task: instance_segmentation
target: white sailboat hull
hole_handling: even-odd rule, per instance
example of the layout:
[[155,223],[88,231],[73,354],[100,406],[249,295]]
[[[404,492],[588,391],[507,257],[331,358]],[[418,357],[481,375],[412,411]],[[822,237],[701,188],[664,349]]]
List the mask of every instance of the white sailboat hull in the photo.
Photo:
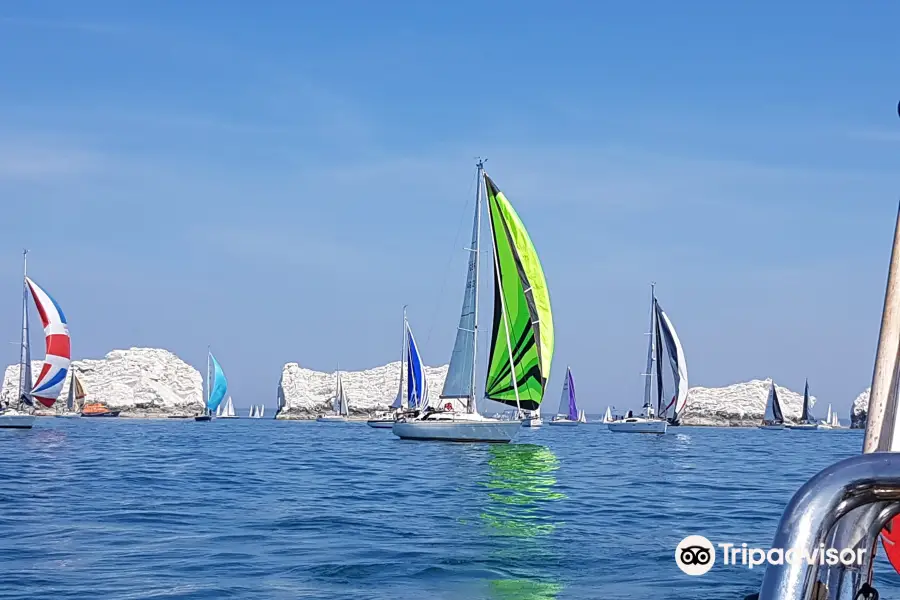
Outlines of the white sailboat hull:
[[522,422],[522,427],[526,427],[533,428],[539,427],[543,425],[543,419],[539,416],[535,416],[537,417],[533,417],[525,418]]
[[396,421],[392,428],[393,433],[402,439],[426,441],[476,442],[493,443],[509,443],[515,438],[522,426],[521,420],[502,420],[484,417],[478,414],[458,413],[442,413],[431,418]]
[[13,412],[11,413],[0,414],[0,429],[4,428],[17,429],[31,429],[35,420],[33,415],[17,413]]
[[317,422],[333,423],[340,422],[346,422],[346,417],[338,415],[327,415],[325,416],[321,416],[316,419]]
[[580,424],[580,420],[572,420],[565,418],[560,419],[554,419],[549,422],[549,425],[554,426],[576,426]]
[[[800,431],[815,431],[819,430],[826,429],[819,424],[812,423],[814,424],[806,424],[786,425],[787,429],[791,430]],[[830,425],[826,428],[830,429]]]
[[389,419],[372,419],[367,421],[367,425],[373,428],[392,429],[395,422],[393,418]]
[[660,434],[665,434],[667,430],[668,422],[660,419],[650,419],[638,417],[634,417],[626,419],[612,422],[607,425],[610,432],[633,433]]
[[759,425],[758,427],[759,429],[768,430],[781,430],[785,429],[785,426],[781,424],[774,424],[772,425]]

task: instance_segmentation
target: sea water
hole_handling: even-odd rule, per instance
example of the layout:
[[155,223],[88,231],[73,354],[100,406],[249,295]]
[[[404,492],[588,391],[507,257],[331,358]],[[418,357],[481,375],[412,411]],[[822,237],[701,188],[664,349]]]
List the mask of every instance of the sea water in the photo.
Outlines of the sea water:
[[[687,535],[703,535],[713,542],[768,548],[785,504],[802,483],[827,465],[861,451],[862,431],[791,432],[750,429],[672,428],[667,436],[618,435],[592,423],[573,428],[523,429],[515,445],[483,445],[401,441],[389,432],[357,423],[330,424],[241,419],[197,423],[191,420],[39,419],[31,431],[0,430],[0,599],[308,599],[577,600],[607,598],[662,599],[740,599],[759,588],[763,570],[717,564],[707,574],[694,578],[681,572],[674,561],[675,546]],[[899,595],[900,579],[883,559],[876,568],[876,585],[884,598]]]

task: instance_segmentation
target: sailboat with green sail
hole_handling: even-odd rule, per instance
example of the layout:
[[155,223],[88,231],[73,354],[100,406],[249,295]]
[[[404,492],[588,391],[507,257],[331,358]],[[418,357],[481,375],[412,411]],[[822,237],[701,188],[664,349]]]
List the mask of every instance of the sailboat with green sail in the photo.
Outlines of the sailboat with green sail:
[[[548,288],[538,256],[527,231],[513,207],[484,169],[483,162],[477,162],[475,214],[465,290],[457,334],[444,386],[437,405],[430,404],[419,415],[400,418],[393,426],[392,432],[402,439],[508,443],[516,436],[527,413],[532,414],[539,410],[549,376],[554,344],[554,332]],[[494,303],[484,397],[517,408],[517,419],[508,420],[486,417],[479,413],[476,400],[477,344],[478,326],[481,220],[483,206],[488,210],[493,254]]]

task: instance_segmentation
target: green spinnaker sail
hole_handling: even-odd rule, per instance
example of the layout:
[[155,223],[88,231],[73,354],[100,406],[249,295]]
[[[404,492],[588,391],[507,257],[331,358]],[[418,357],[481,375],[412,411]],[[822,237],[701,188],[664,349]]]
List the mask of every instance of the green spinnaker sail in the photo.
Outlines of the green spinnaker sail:
[[[554,345],[554,333],[548,288],[537,253],[523,224],[510,203],[486,173],[484,179],[491,226],[495,259],[494,274],[494,313],[485,394],[487,398],[516,407],[516,387],[518,391],[519,405],[526,410],[537,410],[543,398],[545,386],[549,377]],[[511,368],[515,369],[515,387],[511,375]]]

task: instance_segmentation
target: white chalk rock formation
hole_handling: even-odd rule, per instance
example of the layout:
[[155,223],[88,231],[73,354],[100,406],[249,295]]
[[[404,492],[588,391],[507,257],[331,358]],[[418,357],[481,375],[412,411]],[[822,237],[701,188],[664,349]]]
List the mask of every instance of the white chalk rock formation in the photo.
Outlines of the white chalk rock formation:
[[867,413],[871,388],[869,387],[857,396],[852,405],[851,410],[851,428],[856,428],[865,429],[867,422]]
[[[687,406],[681,420],[683,425],[748,427],[758,425],[763,417],[772,379],[748,381],[718,388],[694,387],[689,389]],[[798,421],[802,411],[803,395],[776,384],[776,389],[785,419],[789,422]],[[815,397],[810,395],[811,409],[815,402]],[[824,418],[824,415],[813,414],[818,418]]]
[[[325,413],[330,413],[335,392],[336,374],[316,371],[302,367],[297,363],[286,363],[283,369],[277,392],[277,419],[309,419]],[[348,398],[351,415],[364,415],[388,409],[395,399],[399,388],[400,362],[396,361],[385,365],[362,371],[342,371],[342,383]],[[441,392],[449,365],[424,368],[430,394],[434,399]]]
[[[195,414],[203,408],[202,377],[198,371],[167,350],[150,348],[133,348],[126,350],[114,350],[101,359],[74,360],[60,398],[50,411],[65,412],[65,402],[72,370],[76,373],[85,391],[84,403],[102,403],[114,410],[120,410],[123,417],[139,417],[166,416],[172,414]],[[0,397],[0,401],[17,401],[19,381],[19,364],[6,367]],[[41,361],[32,361],[32,376],[35,381],[42,365]]]

